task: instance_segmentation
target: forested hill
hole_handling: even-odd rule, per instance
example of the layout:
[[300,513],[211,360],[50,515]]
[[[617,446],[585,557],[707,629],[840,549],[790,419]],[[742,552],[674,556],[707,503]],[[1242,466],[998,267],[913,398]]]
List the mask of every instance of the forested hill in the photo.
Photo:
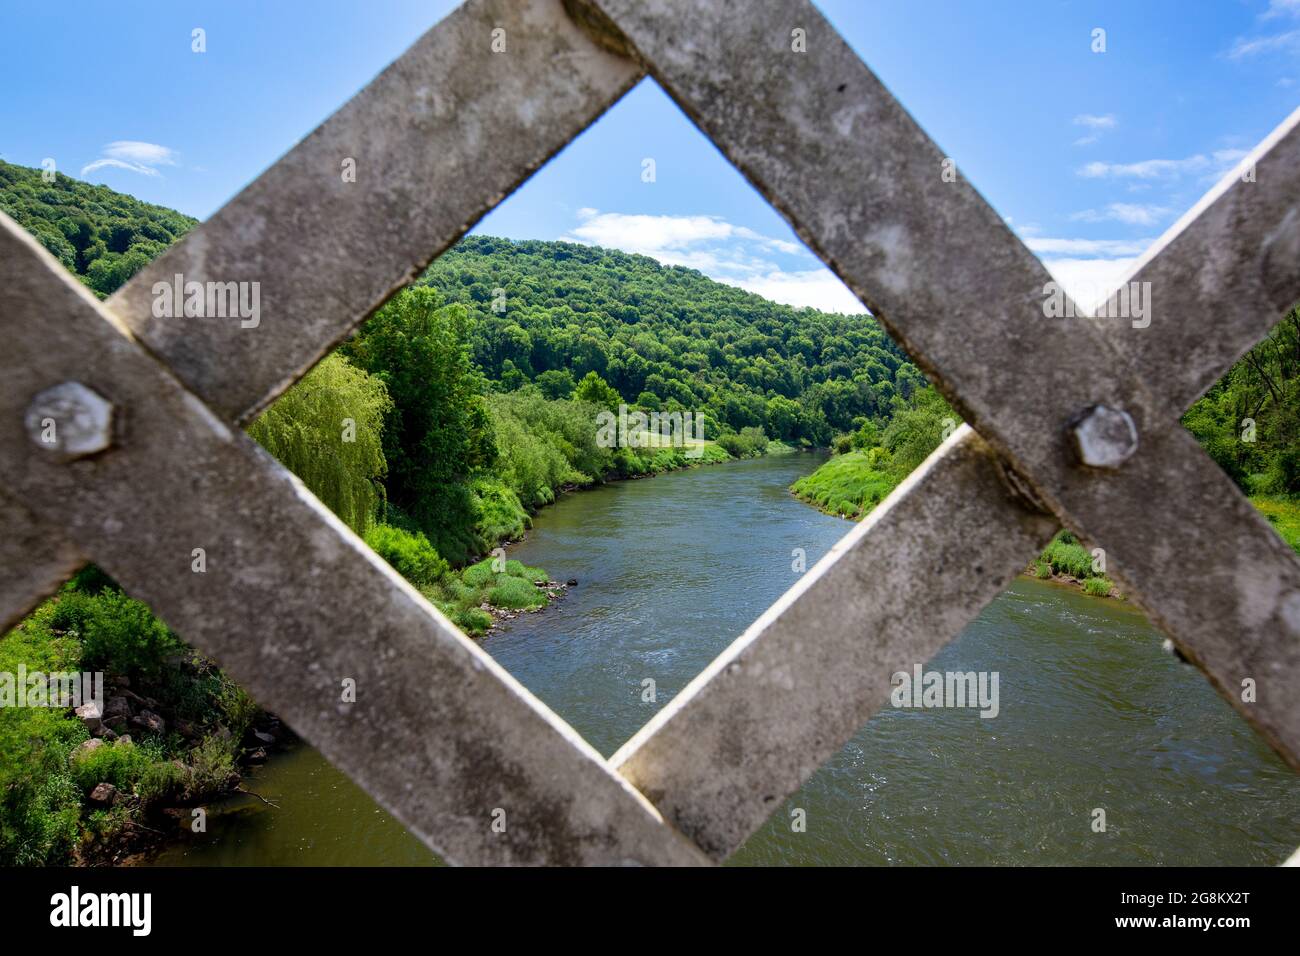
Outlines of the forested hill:
[[42,177],[42,170],[14,165],[0,160],[0,209],[36,237],[44,247],[102,297],[107,296],[196,224],[197,220],[170,209],[144,202],[103,186],[94,185],[59,174],[48,184]]
[[[487,377],[504,391],[534,380],[549,397],[567,396],[586,373],[595,371],[629,403],[648,408],[701,410],[729,428],[763,427],[770,437],[824,447],[836,433],[853,430],[856,416],[883,421],[926,380],[868,315],[848,317],[781,305],[710,279],[696,270],[663,266],[647,257],[569,243],[507,240],[473,235],[435,261],[423,281],[437,288],[449,302],[465,304],[471,313],[473,356]],[[98,294],[105,297],[197,223],[192,217],[59,174],[47,184],[40,170],[0,162],[0,206]]]
[[715,419],[735,429],[762,425],[771,437],[827,445],[835,433],[851,430],[857,415],[883,419],[926,380],[874,320],[865,315],[847,317],[781,305],[710,279],[696,270],[664,266],[647,257],[569,243],[468,237],[434,263],[424,279],[452,302],[465,303],[475,317],[474,358],[488,376],[509,388],[527,378],[556,395],[567,394],[573,382],[594,370],[628,401],[647,408],[707,409]]

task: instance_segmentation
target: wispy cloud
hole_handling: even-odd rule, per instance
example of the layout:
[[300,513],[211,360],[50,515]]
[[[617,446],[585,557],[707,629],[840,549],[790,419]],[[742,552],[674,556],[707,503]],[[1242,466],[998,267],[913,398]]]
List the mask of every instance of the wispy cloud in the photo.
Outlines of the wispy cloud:
[[1122,257],[1139,255],[1154,241],[1150,238],[1132,239],[1092,239],[1068,238],[1029,237],[1024,240],[1029,249],[1039,255],[1058,255],[1092,257]]
[[1091,114],[1079,114],[1072,121],[1074,125],[1081,126],[1091,131],[1089,134],[1075,141],[1075,145],[1088,145],[1098,141],[1104,132],[1114,129],[1117,125],[1117,118],[1112,114],[1097,115]]
[[1218,176],[1230,169],[1246,155],[1246,151],[1239,149],[1224,149],[1208,154],[1198,154],[1181,159],[1153,159],[1130,163],[1111,163],[1096,161],[1087,164],[1076,170],[1076,174],[1084,178],[1148,179],[1172,179],[1187,175]]
[[1291,30],[1276,35],[1252,38],[1237,38],[1226,54],[1228,59],[1235,60],[1281,51],[1291,52],[1300,49],[1300,30]]
[[1151,226],[1155,224],[1169,215],[1170,209],[1152,204],[1115,203],[1109,204],[1102,210],[1091,209],[1083,210],[1072,215],[1070,220],[1094,223],[1113,221],[1131,225]]
[[1092,239],[1028,236],[1021,235],[1026,245],[1041,258],[1048,271],[1074,301],[1085,309],[1091,309],[1103,301],[1108,293],[1113,290],[1131,267],[1154,240],[1150,238],[1126,239]]
[[[823,311],[862,315],[866,310],[836,276],[820,264],[798,243],[769,237],[716,216],[702,215],[677,216],[602,212],[590,207],[577,210],[580,223],[563,236],[564,240],[607,247],[651,257],[664,264],[695,269],[716,280],[795,307],[810,306]],[[775,260],[779,257],[793,257],[810,268],[785,268]]]
[[171,148],[156,144],[138,141],[115,141],[106,145],[102,151],[104,155],[83,167],[79,176],[83,178],[96,171],[105,168],[118,168],[148,176],[156,177],[161,175],[157,167],[177,165],[178,154]]
[[[1269,54],[1282,52],[1289,53],[1300,51],[1300,30],[1293,30],[1253,37],[1239,37],[1234,40],[1231,46],[1223,55],[1230,60],[1239,60],[1256,57],[1263,57]],[[1262,21],[1277,20],[1281,18],[1300,18],[1300,0],[1270,0],[1268,9],[1258,17]]]

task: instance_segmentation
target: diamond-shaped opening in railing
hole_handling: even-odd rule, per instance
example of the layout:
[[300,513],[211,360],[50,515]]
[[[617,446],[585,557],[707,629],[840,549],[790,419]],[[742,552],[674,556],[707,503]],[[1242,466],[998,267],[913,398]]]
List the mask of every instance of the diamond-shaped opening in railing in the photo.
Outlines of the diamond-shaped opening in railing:
[[[401,291],[248,426],[251,434],[465,632],[486,637],[485,649],[606,755],[628,739],[851,528],[843,519],[868,512],[960,422],[905,355],[652,82],[643,84],[407,288]],[[254,771],[245,794],[212,809],[225,822],[164,852],[162,861],[271,863],[304,845],[315,863],[337,862],[335,835],[373,863],[428,862],[435,858],[309,746],[297,744]],[[600,167],[624,169],[594,193],[583,189]],[[613,481],[671,470],[682,472],[648,482]],[[524,535],[540,507],[538,525],[523,543],[498,547]]]
[[[506,621],[486,637],[483,647],[603,753],[611,754],[713,660],[850,528],[832,514],[857,516],[879,501],[959,423],[958,418],[866,311],[652,81],[643,82],[478,226],[476,233],[429,267],[428,282],[474,311],[473,357],[498,392],[489,398],[504,456],[530,488],[514,487],[526,506],[544,506],[525,540],[503,554],[570,586],[552,608]],[[649,428],[632,417],[682,413],[703,426],[704,444],[675,448],[617,447],[583,455],[574,430],[607,443],[643,442]],[[666,470],[681,472],[644,482],[607,480],[546,505],[554,493],[592,478],[640,477]],[[564,400],[575,388],[595,404],[572,420]],[[824,471],[825,446],[837,445],[844,454]],[[603,410],[616,418],[602,437],[598,417]],[[559,238],[564,244],[489,239]],[[536,446],[563,449],[563,459]]]
[[1041,580],[1032,565],[945,649],[895,680],[896,696],[769,818],[730,860],[738,865],[945,865],[1275,865],[1288,857],[1299,839],[1300,791],[1292,772],[1195,669],[1162,648],[1162,635],[1122,595],[1092,595],[1073,577],[1087,575],[1092,557],[1082,547],[1057,540],[1037,563],[1055,561],[1065,573]]

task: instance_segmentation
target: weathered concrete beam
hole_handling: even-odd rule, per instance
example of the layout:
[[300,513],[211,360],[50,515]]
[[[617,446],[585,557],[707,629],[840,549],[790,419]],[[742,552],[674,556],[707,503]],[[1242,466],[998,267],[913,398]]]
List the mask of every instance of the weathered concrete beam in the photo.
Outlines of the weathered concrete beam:
[[74,573],[85,561],[76,547],[66,539],[61,529],[52,529],[40,522],[14,499],[0,494],[0,625],[0,636],[9,630]]
[[[213,216],[138,274],[107,303],[150,350],[164,359],[177,377],[225,418],[243,423],[291,384],[371,313],[598,117],[643,76],[638,66],[601,48],[567,16],[560,0],[470,0],[434,27],[366,87]],[[155,282],[171,283],[177,273],[192,282],[259,282],[261,317],[257,327],[243,328],[238,320],[157,318],[153,314]],[[356,181],[347,181],[345,163],[351,159]]]

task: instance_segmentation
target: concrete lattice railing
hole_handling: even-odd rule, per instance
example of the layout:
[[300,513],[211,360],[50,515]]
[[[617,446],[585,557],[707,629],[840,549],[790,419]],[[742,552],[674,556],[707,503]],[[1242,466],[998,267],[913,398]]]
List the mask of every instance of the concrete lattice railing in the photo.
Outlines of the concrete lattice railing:
[[[1183,410],[1271,328],[1300,293],[1300,111],[1291,116],[1230,175],[1163,237],[1129,278],[1151,285],[1149,328],[1103,319],[1045,319],[1046,271],[969,184],[943,173],[946,158],[814,8],[805,2],[666,0],[470,0],[232,201],[101,305],[8,218],[0,231],[0,319],[7,343],[0,399],[0,517],[0,626],[10,627],[84,562],[95,561],[276,712],[442,856],[459,863],[709,863],[726,857],[888,700],[891,674],[932,657],[1011,581],[1062,524],[1108,551],[1114,576],[1239,712],[1295,768],[1300,759],[1300,563],[1178,423]],[[969,421],[608,762],[395,574],[238,429],[646,74],[653,76],[885,326]],[[64,383],[80,383],[112,405],[111,448],[88,457],[54,453],[31,438],[24,423],[35,396]],[[152,287],[179,274],[191,282],[260,282],[262,321],[252,329],[235,320],[155,318]],[[1070,436],[1097,405],[1135,432],[1110,439],[1111,468],[1081,466]],[[191,552],[205,549],[207,573],[191,573]],[[355,680],[356,702],[342,702],[343,680]],[[349,158],[357,180],[339,176]]]

